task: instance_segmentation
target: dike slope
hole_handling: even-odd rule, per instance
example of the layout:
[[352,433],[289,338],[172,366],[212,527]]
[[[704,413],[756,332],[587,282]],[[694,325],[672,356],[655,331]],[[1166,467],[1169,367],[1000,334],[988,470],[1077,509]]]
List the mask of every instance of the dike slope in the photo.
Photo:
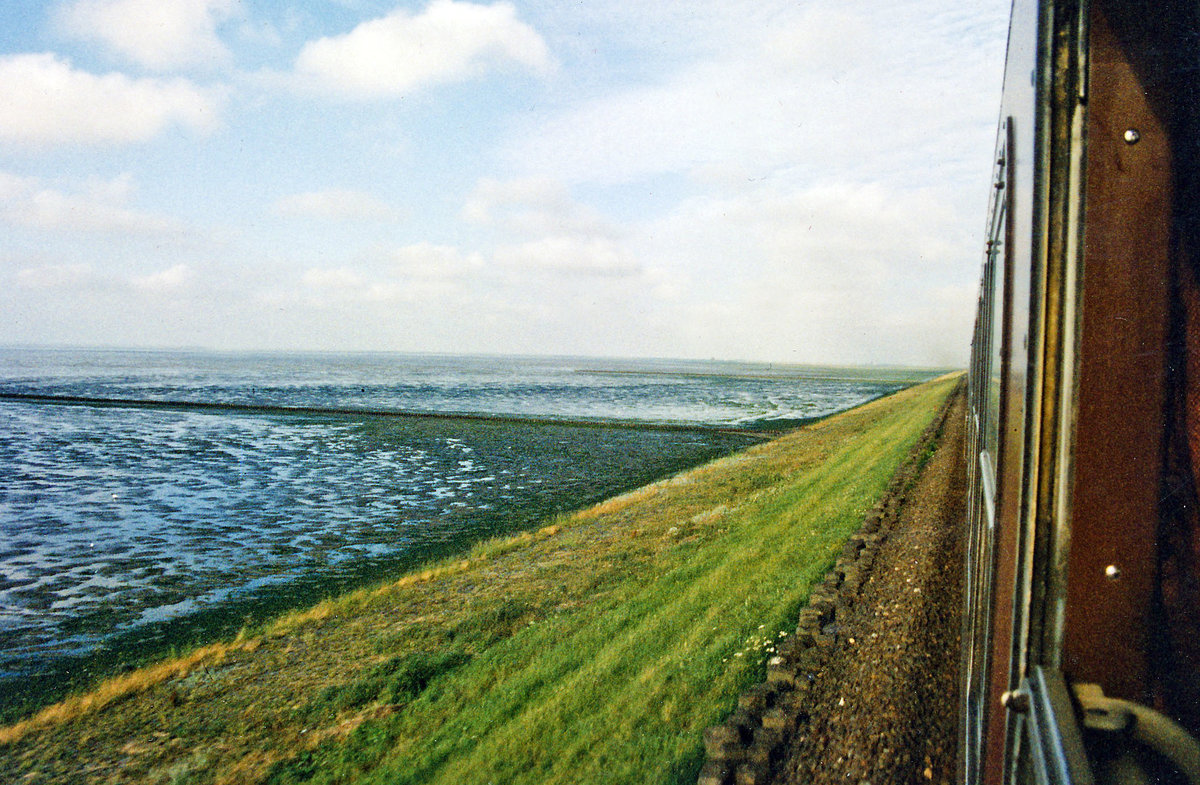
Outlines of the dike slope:
[[482,544],[458,559],[294,613],[226,641],[123,675],[0,731],[0,782],[152,782],[274,783],[311,782],[463,783],[695,782],[704,758],[702,731],[729,714],[743,689],[763,678],[779,641],[796,625],[797,614],[958,381],[944,376],[557,520],[536,532]]

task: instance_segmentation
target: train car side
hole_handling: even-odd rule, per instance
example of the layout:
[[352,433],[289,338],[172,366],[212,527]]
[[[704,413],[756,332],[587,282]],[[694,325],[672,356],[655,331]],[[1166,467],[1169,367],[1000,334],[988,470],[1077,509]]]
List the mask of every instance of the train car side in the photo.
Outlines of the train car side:
[[965,784],[1039,780],[1054,765],[1070,782],[1115,771],[1104,734],[1080,721],[1082,684],[1152,712],[1195,734],[1200,730],[1200,523],[1196,489],[1200,482],[1200,278],[1197,185],[1200,37],[1195,3],[1105,2],[1014,2],[978,315],[972,348],[969,464],[973,486],[969,512],[960,773]]

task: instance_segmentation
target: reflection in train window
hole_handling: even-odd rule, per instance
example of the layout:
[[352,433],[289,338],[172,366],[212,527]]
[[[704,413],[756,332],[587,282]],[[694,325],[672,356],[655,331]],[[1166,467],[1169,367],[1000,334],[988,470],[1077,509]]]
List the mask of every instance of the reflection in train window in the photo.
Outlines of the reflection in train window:
[[1002,310],[1005,300],[1003,266],[1005,254],[1004,241],[1004,228],[1007,212],[1002,191],[998,196],[988,249],[987,269],[990,279],[989,283],[990,295],[989,311],[990,331],[988,351],[989,355],[986,396],[987,426],[983,448],[989,453],[994,468],[998,458],[998,442],[1001,398],[1000,394],[1002,361]]

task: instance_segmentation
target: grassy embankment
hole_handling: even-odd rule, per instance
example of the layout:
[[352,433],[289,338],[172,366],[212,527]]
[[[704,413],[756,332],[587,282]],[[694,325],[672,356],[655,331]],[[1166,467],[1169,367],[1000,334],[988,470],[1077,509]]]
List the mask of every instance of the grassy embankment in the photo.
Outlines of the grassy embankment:
[[772,645],[824,572],[955,382],[942,378],[560,519],[536,533],[484,543],[463,557],[369,590],[356,591],[183,657],[119,677],[0,732],[0,780],[32,783],[66,781],[159,782],[616,783],[693,782],[702,759],[701,731],[730,711],[738,693],[759,677]]

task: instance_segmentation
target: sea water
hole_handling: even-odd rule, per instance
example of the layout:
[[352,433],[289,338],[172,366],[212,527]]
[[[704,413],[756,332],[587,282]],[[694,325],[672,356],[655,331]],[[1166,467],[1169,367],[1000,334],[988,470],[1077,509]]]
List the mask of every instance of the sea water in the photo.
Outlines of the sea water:
[[[248,621],[458,550],[481,538],[518,530],[756,441],[747,431],[823,415],[893,391],[914,379],[886,375],[726,363],[352,354],[222,354],[202,352],[0,349],[0,691],[11,695],[89,663],[114,663],[131,653],[225,633]],[[223,404],[223,408],[191,408],[174,404]]]

